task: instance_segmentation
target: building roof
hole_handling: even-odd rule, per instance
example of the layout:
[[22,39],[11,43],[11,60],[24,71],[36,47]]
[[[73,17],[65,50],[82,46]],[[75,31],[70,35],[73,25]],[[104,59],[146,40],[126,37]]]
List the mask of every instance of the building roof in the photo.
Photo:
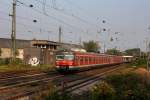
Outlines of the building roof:
[[[44,40],[27,40],[17,39],[16,42],[16,47],[19,48],[29,48],[34,46],[34,44],[49,45],[61,46],[67,48],[82,48],[81,45],[73,44],[65,43],[61,43],[52,41]],[[7,38],[0,38],[0,48],[11,48],[11,39]]]
[[46,45],[61,45],[57,42],[45,40],[32,40],[32,44],[39,44],[43,45],[41,44]]
[[[31,47],[30,40],[25,40],[17,39],[16,42],[16,47],[19,48],[27,48]],[[11,39],[5,38],[0,38],[0,48],[11,48]]]

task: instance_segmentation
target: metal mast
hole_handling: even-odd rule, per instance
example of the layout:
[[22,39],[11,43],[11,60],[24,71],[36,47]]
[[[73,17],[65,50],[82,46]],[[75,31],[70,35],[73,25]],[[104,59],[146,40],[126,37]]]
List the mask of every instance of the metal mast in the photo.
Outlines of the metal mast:
[[13,10],[11,15],[10,15],[12,18],[12,27],[11,40],[12,40],[11,47],[12,60],[13,62],[16,58],[16,7],[17,1],[15,0],[13,0]]
[[59,43],[63,42],[61,41],[62,33],[62,29],[63,28],[59,27]]

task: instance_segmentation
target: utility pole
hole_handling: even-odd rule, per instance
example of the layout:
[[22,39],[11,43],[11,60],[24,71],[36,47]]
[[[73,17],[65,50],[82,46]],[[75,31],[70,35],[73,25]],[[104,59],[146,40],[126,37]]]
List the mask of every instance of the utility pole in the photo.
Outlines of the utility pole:
[[148,59],[147,57],[148,61],[147,69],[149,72],[149,67],[150,61],[149,63],[150,57],[150,52],[149,54],[150,50],[150,42],[148,40],[148,53],[147,51],[148,55],[147,53],[148,57]]
[[106,46],[104,41],[104,55],[106,51],[105,52]]
[[62,29],[60,25],[59,30],[59,43],[63,42],[61,41],[62,33]]
[[147,56],[147,69],[149,72],[149,53],[150,47],[149,42],[150,41],[146,40],[146,50],[147,54],[146,52]]
[[80,36],[79,41],[79,45],[82,45],[82,38]]
[[9,15],[12,17],[12,27],[11,40],[12,40],[11,47],[12,61],[15,61],[16,57],[16,9],[17,1],[15,0],[13,0],[13,8],[12,6],[13,9],[12,14]]

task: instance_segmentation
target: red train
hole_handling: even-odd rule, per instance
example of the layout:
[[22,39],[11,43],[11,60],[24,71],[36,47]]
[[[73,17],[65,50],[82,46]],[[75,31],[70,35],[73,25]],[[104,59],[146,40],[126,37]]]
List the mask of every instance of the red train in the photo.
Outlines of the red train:
[[93,53],[85,53],[81,52],[65,51],[60,51],[56,53],[56,68],[59,70],[67,71],[70,70],[76,70],[84,68],[88,68],[92,66],[100,66],[107,65],[120,64],[124,62],[124,58],[122,56],[110,55],[101,54]]

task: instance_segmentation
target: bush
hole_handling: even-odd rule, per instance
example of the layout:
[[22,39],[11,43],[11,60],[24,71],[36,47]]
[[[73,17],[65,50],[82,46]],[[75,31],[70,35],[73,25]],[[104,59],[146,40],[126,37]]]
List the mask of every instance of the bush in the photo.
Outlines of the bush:
[[45,100],[71,100],[72,99],[70,95],[68,94],[70,93],[64,92],[65,93],[60,93],[57,91],[50,91],[48,95],[49,96],[46,96]]
[[148,78],[140,75],[138,74],[132,73],[128,73],[126,74],[117,74],[109,76],[106,77],[103,82],[101,82],[92,87],[89,91],[82,93],[74,95],[70,95],[69,93],[65,92],[61,93],[56,90],[56,88],[50,88],[50,91],[45,95],[47,96],[41,96],[44,97],[41,99],[36,99],[39,100],[47,100],[150,100],[150,81],[148,81]]
[[116,94],[116,100],[150,100],[150,83],[147,83],[143,77],[137,74],[133,73],[128,73],[130,74],[121,74],[109,76],[106,78],[106,82],[109,84],[111,84],[114,88],[116,92],[117,96]]
[[60,93],[61,92],[57,91],[55,87],[52,88],[51,87],[48,94],[45,98],[45,100],[71,100],[72,98],[70,97],[72,97],[69,93],[64,91]]
[[115,91],[112,87],[112,85],[111,87],[108,83],[104,82],[100,82],[100,83],[94,86],[91,90],[91,100],[114,100],[115,95]]
[[146,59],[142,59],[140,58],[138,59],[130,65],[134,66],[145,66],[147,63]]
[[16,65],[23,64],[23,61],[21,59],[17,58],[13,61],[11,61],[11,58],[0,58],[0,65]]
[[6,65],[10,63],[10,58],[3,58],[5,59],[0,58],[0,65]]
[[10,60],[9,64],[12,65],[16,65],[23,64],[23,61],[19,58],[17,58],[13,61]]

